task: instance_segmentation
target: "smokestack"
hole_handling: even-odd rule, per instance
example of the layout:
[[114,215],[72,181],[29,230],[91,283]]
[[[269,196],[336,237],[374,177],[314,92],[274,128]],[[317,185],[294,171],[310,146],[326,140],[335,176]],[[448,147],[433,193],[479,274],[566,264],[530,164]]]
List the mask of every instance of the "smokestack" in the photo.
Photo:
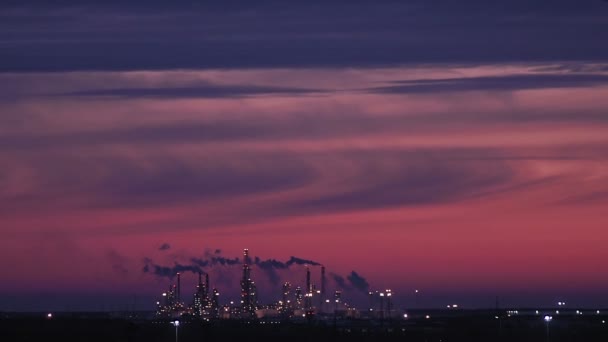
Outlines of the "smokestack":
[[321,269],[321,286],[319,303],[319,308],[320,312],[323,312],[323,307],[325,300],[325,287],[326,279],[325,270],[325,266],[322,266]]
[[305,301],[305,305],[306,309],[311,308],[312,306],[312,299],[313,291],[311,283],[311,275],[309,266],[307,264],[306,269],[306,286]]
[[181,285],[180,274],[178,271],[177,276],[177,288],[176,292],[177,300],[179,303],[181,300]]
[[205,284],[206,294],[208,293],[209,289],[209,275],[210,274],[206,273],[205,278]]
[[250,316],[254,315],[255,308],[254,306],[255,286],[251,278],[251,271],[249,255],[249,250],[244,248],[243,269],[243,274],[241,282],[241,296],[242,308],[245,313]]
[[322,266],[321,269],[321,292],[323,298],[325,294],[326,277],[325,272],[325,266]]
[[307,265],[306,268],[306,289],[307,293],[311,293],[312,292],[311,281],[311,276],[310,269]]

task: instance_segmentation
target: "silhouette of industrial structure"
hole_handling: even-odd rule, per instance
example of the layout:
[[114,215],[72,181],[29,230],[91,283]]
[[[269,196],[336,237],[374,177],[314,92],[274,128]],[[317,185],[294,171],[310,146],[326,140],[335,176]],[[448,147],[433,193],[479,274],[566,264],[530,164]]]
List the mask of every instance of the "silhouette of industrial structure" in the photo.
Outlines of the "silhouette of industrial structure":
[[210,284],[209,273],[198,273],[198,280],[192,300],[186,303],[181,292],[181,273],[176,274],[176,283],[169,286],[168,291],[161,294],[163,299],[157,302],[156,313],[157,318],[177,318],[185,315],[191,317],[207,321],[221,319],[237,319],[247,321],[266,319],[273,319],[282,321],[293,320],[307,320],[323,318],[352,317],[357,318],[361,316],[384,319],[399,315],[393,308],[391,300],[392,290],[369,292],[370,300],[369,308],[358,310],[343,301],[342,291],[336,290],[331,299],[327,294],[327,285],[326,268],[321,265],[320,287],[313,283],[310,266],[306,265],[305,287],[298,286],[294,288],[290,282],[285,282],[281,287],[281,291],[278,302],[265,305],[259,305],[256,284],[252,277],[252,262],[248,249],[244,249],[242,263],[242,274],[240,282],[240,303],[220,304],[220,291],[216,288],[211,289]]

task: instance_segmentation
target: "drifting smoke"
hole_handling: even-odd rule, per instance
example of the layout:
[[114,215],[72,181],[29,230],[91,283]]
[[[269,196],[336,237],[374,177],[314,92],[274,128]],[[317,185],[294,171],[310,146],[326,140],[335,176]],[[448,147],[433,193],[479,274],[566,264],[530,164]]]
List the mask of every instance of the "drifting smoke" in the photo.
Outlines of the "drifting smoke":
[[350,283],[355,289],[364,293],[367,293],[369,289],[369,284],[366,279],[361,276],[356,272],[352,271],[350,275],[347,276],[347,278]]
[[143,268],[143,273],[151,273],[157,276],[172,279],[176,276],[177,273],[190,272],[198,274],[199,273],[206,273],[199,266],[195,265],[183,265],[176,262],[174,266],[171,267],[158,265],[153,263],[151,259],[145,257],[144,262],[145,264]]
[[288,266],[284,263],[274,259],[262,260],[256,256],[254,259],[253,263],[261,269],[265,273],[272,284],[276,285],[280,282],[280,278],[277,272],[278,269],[286,269]]
[[171,247],[169,243],[163,243],[159,248],[159,250],[163,251],[165,250],[169,250]]
[[277,270],[281,270],[286,269],[293,265],[303,265],[320,266],[321,264],[317,262],[300,258],[292,256],[286,262],[282,262],[278,260],[274,259],[261,260],[258,256],[253,259],[253,264],[260,268],[267,276],[270,281],[273,285],[277,285],[280,280]]
[[255,257],[253,261],[253,263],[262,269],[285,269],[289,267],[284,263],[274,259],[261,260],[259,257]]
[[209,251],[205,251],[203,256],[200,258],[194,257],[190,258],[191,264],[199,266],[205,268],[205,267],[220,266],[227,266],[236,265],[242,263],[238,257],[232,258],[226,258],[221,255],[221,249],[217,249],[212,253]]
[[320,266],[321,264],[317,262],[310,260],[303,259],[291,256],[289,260],[285,262],[277,261],[279,260],[273,259],[262,260],[258,257],[255,257],[253,263],[254,264],[262,269],[286,269],[293,265],[303,265]]
[[331,273],[332,278],[339,288],[347,290],[348,289],[351,287],[346,284],[346,280],[341,276],[337,274],[333,273]]
[[[227,267],[242,264],[243,261],[237,257],[233,258],[229,258],[223,257],[220,248],[213,251],[206,250],[202,257],[193,257],[189,258],[190,264],[182,264],[175,262],[173,266],[164,266],[156,264],[149,258],[144,258],[144,263],[143,272],[153,274],[159,277],[163,277],[173,279],[178,272],[206,273],[204,269],[216,267]],[[278,285],[280,281],[279,270],[286,270],[295,265],[321,266],[322,264],[315,261],[292,256],[285,262],[274,259],[268,259],[264,260],[256,256],[250,259],[251,264],[259,268],[273,285]],[[346,278],[335,273],[331,273],[332,278],[338,287],[344,290],[355,290],[367,293],[369,286],[368,281],[353,270]]]
[[190,261],[195,265],[200,267],[223,266],[227,266],[236,265],[241,263],[238,257],[233,259],[226,258],[219,256],[214,256],[208,259],[196,258],[191,258]]
[[365,294],[369,291],[369,284],[365,278],[361,276],[355,271],[351,271],[351,272],[345,279],[344,277],[334,273],[330,274],[332,278],[338,287],[344,290],[356,290],[361,292]]
[[[144,258],[143,273],[151,273],[160,277],[166,277],[172,279],[177,272],[185,272],[189,271],[195,273],[204,272],[203,269],[212,267],[223,266],[230,266],[242,264],[243,261],[237,257],[233,258],[227,258],[221,255],[222,251],[219,249],[212,251],[207,250],[202,257],[191,257],[189,260],[190,264],[186,265],[175,262],[175,266],[164,266],[156,264],[149,258]],[[303,265],[320,266],[321,264],[315,261],[291,256],[288,260],[284,262],[274,259],[269,259],[263,260],[258,257],[252,259],[251,263],[264,271],[271,283],[275,285],[279,283],[280,278],[276,270],[283,270],[288,269],[294,265]],[[166,243],[160,247],[160,250],[165,250],[171,247]]]
[[310,260],[303,259],[292,256],[291,257],[286,263],[286,264],[288,267],[293,264],[302,265],[321,266],[321,264],[317,262]]

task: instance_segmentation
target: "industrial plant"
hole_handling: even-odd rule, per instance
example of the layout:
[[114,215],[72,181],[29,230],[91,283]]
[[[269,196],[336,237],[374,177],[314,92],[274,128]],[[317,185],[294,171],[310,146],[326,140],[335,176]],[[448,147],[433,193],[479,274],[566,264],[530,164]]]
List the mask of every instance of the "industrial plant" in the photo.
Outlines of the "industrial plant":
[[263,305],[259,303],[257,286],[252,277],[252,263],[248,249],[244,249],[242,263],[242,275],[240,281],[240,302],[220,303],[220,290],[216,287],[211,288],[209,274],[200,270],[198,274],[198,283],[194,288],[194,295],[182,296],[181,273],[176,273],[176,282],[170,285],[167,291],[162,293],[162,298],[157,302],[155,316],[160,319],[191,318],[205,321],[218,320],[269,321],[274,322],[324,320],[343,318],[372,318],[387,319],[402,315],[394,309],[392,301],[392,290],[374,291],[369,291],[369,306],[362,310],[354,307],[344,300],[341,289],[329,294],[327,292],[326,266],[321,265],[320,278],[318,284],[313,281],[310,266],[306,264],[305,271],[305,284],[295,286],[288,282],[284,282],[281,287],[281,292],[275,297],[280,299],[275,302]]

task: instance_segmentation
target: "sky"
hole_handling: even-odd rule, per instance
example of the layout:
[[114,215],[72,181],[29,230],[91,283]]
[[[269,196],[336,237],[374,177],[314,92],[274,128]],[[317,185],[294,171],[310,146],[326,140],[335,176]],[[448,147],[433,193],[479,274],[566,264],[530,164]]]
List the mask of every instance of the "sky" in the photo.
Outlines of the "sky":
[[241,254],[244,247],[259,258],[251,273],[260,288],[262,303],[279,299],[278,289],[284,280],[303,287],[307,263],[318,284],[320,263],[328,269],[330,290],[341,289],[348,300],[360,305],[367,290],[393,289],[397,307],[460,305],[464,307],[494,307],[497,295],[504,306],[551,306],[561,299],[577,307],[608,307],[606,261],[608,257],[608,43],[608,2],[599,0],[426,1],[171,1],[5,1],[0,4],[0,229],[0,310],[84,310],[151,309],[158,296],[175,280],[174,272],[184,272],[182,294],[194,291],[194,269],[209,272],[212,284],[221,290],[223,303],[238,297]]

